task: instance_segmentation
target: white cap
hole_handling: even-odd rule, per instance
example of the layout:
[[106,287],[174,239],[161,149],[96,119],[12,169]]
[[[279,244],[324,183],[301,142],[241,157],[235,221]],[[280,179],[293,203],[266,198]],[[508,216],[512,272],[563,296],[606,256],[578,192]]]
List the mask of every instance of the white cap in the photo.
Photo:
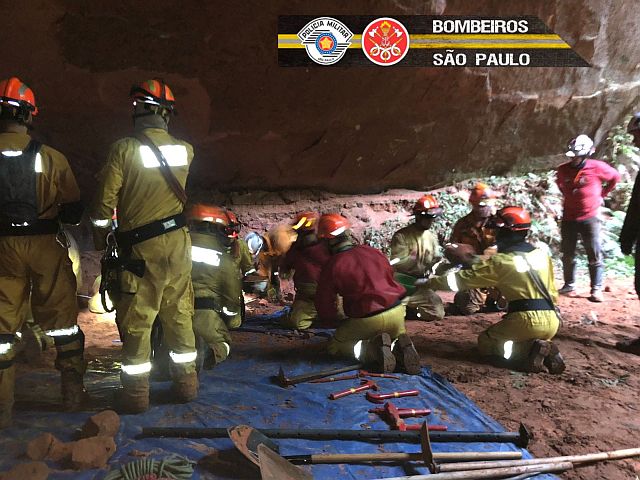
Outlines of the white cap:
[[244,238],[247,243],[250,253],[254,255],[258,254],[262,248],[264,244],[262,237],[256,232],[251,232]]
[[568,157],[583,156],[590,155],[594,150],[594,143],[592,139],[588,136],[584,134],[581,134],[571,141],[568,146],[569,150],[564,154]]

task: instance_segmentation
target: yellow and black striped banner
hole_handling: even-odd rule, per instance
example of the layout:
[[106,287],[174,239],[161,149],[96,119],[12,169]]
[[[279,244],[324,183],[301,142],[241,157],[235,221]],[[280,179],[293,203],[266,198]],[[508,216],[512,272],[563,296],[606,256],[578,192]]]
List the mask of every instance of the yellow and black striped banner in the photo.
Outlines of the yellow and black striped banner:
[[[393,20],[403,25],[408,33],[408,46],[403,55],[399,55],[395,66],[460,67],[589,67],[588,63],[583,59],[557,34],[553,32],[539,19],[533,16],[510,17],[414,16],[399,15],[389,18],[391,28],[402,34],[395,26]],[[351,66],[373,66],[384,64],[373,61],[363,50],[363,33],[368,33],[374,39],[380,41],[384,38],[377,32],[364,32],[380,17],[376,16],[280,16],[278,20],[278,60],[280,66],[310,66],[314,65]],[[390,52],[396,42],[388,42]],[[388,36],[393,40],[397,39],[391,31]]]

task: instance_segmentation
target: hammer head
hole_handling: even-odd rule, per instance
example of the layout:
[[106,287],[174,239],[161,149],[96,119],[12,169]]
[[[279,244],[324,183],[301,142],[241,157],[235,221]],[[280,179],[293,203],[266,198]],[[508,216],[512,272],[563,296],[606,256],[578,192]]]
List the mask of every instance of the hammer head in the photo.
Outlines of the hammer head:
[[365,386],[369,389],[371,389],[377,391],[379,388],[377,384],[374,381],[370,380],[362,379],[361,382],[361,386]]
[[283,366],[280,366],[278,375],[277,380],[279,385],[283,387],[286,387],[290,385],[289,380],[286,376],[282,367]]

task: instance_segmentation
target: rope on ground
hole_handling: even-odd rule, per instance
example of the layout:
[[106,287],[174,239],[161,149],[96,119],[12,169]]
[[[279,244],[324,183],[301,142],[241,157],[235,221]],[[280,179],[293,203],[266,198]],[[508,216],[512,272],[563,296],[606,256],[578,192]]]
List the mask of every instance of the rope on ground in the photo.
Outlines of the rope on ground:
[[112,470],[103,478],[105,480],[187,480],[192,478],[193,472],[193,462],[183,457],[175,456],[159,459],[147,458],[112,467]]

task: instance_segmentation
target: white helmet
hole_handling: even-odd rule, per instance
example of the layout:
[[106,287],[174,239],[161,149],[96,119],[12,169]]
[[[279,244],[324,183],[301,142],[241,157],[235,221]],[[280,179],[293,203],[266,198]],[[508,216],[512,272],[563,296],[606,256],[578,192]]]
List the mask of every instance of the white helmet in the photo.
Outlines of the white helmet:
[[592,154],[595,150],[593,140],[588,136],[584,134],[581,134],[569,142],[568,147],[569,150],[564,154],[568,157],[585,156]]
[[251,232],[244,238],[248,246],[250,253],[255,256],[262,250],[264,243],[262,236],[255,232]]

